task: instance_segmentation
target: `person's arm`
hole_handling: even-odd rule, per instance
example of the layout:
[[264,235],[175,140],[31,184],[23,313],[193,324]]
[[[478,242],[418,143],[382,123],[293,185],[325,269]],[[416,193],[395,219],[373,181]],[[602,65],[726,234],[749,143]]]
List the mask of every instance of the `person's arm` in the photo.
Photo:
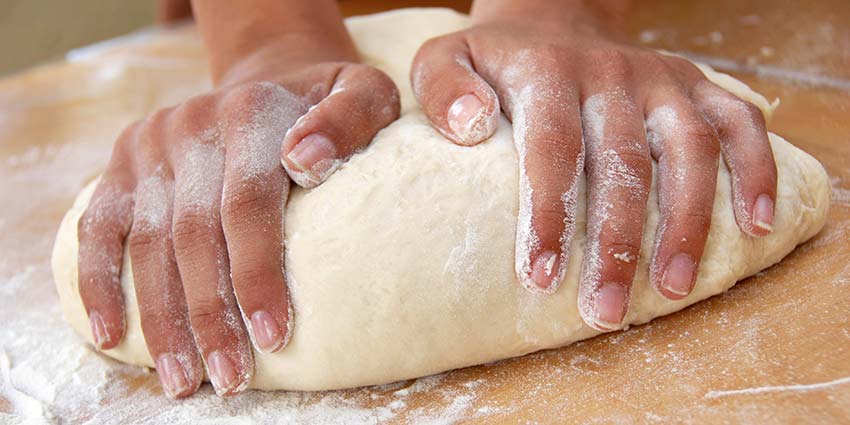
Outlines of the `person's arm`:
[[191,0],[155,0],[155,20],[157,24],[164,25],[172,24],[192,17]]
[[[264,55],[263,61],[296,63],[303,61],[357,61],[357,53],[344,25],[341,14],[335,0],[259,0],[237,1],[215,0],[193,0],[192,4],[200,33],[208,50],[213,79],[218,82],[224,79],[228,72],[251,56]],[[286,49],[286,56],[275,55],[279,49]],[[229,76],[237,80],[247,78],[241,75]]]
[[520,204],[516,251],[516,270],[520,281],[531,291],[552,293],[564,277],[577,218],[577,190],[582,172],[587,176],[587,232],[578,302],[581,315],[588,325],[604,331],[620,328],[628,308],[632,282],[638,264],[653,171],[651,159],[658,161],[658,199],[661,216],[650,265],[650,280],[663,296],[676,301],[692,292],[711,221],[720,151],[731,172],[734,212],[741,231],[755,238],[770,234],[776,193],[776,170],[761,110],[708,81],[694,65],[683,59],[628,44],[623,27],[631,2],[618,0],[477,0],[473,6],[471,28],[427,41],[415,58],[411,76],[418,101],[434,126],[454,142],[465,145],[480,143],[493,133],[500,108],[512,120],[520,167]]
[[322,183],[352,154],[365,147],[379,130],[399,117],[399,95],[391,79],[378,70],[356,62],[356,54],[333,1],[267,0],[219,1],[197,0],[193,5],[199,27],[208,49],[215,89],[154,113],[130,126],[119,136],[109,163],[79,224],[79,287],[97,349],[115,348],[125,334],[123,295],[119,283],[125,242],[129,247],[143,334],[167,395],[184,397],[196,391],[206,371],[218,395],[234,395],[249,385],[254,369],[251,346],[264,353],[282,350],[291,336],[293,320],[283,266],[283,211],[291,181],[308,188]]

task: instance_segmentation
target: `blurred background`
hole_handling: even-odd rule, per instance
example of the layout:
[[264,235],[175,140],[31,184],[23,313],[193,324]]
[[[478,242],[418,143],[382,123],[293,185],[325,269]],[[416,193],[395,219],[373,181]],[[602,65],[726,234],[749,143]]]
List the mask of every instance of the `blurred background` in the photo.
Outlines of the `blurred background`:
[[154,17],[154,0],[0,0],[0,75],[7,75],[33,64],[59,58],[68,50],[122,34],[152,24]]
[[[4,76],[35,64],[61,58],[68,50],[124,34],[154,24],[156,0],[0,0],[0,76]],[[341,4],[346,15],[371,13],[378,9],[385,9],[416,6],[450,7],[467,12],[471,0],[452,1],[448,0],[393,0],[375,1],[341,0]]]
[[[632,40],[650,47],[682,52],[724,70],[778,77],[798,83],[829,86],[850,91],[845,79],[850,79],[850,0],[718,0],[712,1],[638,0],[630,20]],[[124,34],[155,24],[155,0],[0,0],[0,76],[6,76],[36,64],[61,58],[68,50]],[[472,0],[339,0],[345,15],[365,14],[387,9],[416,6],[444,6],[467,12]]]

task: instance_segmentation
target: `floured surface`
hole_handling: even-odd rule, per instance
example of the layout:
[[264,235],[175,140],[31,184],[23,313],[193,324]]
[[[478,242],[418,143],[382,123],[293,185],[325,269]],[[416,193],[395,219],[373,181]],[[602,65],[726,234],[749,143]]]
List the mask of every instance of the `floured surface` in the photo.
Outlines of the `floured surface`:
[[[812,99],[787,88],[782,92],[784,105],[774,122],[780,132],[802,142],[831,168],[834,204],[826,230],[782,263],[724,295],[648,325],[557,350],[387,387],[312,394],[250,392],[237,400],[219,401],[206,386],[192,401],[177,403],[163,399],[154,374],[116,363],[86,350],[59,317],[46,260],[56,223],[76,191],[107,158],[110,141],[92,139],[97,133],[117,132],[124,123],[157,106],[175,102],[193,90],[190,81],[203,72],[187,59],[200,56],[194,38],[168,37],[115,54],[107,55],[91,65],[79,63],[37,71],[1,86],[4,128],[0,128],[6,160],[2,165],[2,177],[14,186],[3,187],[3,200],[19,207],[3,214],[0,226],[12,238],[1,240],[4,257],[0,264],[0,289],[4,294],[0,320],[11,325],[0,329],[0,341],[12,365],[0,393],[0,411],[19,417],[38,417],[28,406],[39,405],[49,415],[61,415],[73,423],[98,415],[99,422],[153,419],[159,415],[189,424],[234,415],[246,422],[281,420],[356,422],[402,421],[430,419],[444,423],[463,419],[485,421],[525,418],[534,421],[572,420],[622,422],[725,420],[765,418],[820,422],[848,417],[848,392],[840,384],[800,393],[792,386],[828,382],[850,375],[848,317],[848,219],[850,215],[846,135],[839,125],[843,98],[821,93]],[[705,397],[710,391],[728,391],[769,386],[793,389],[752,396]],[[86,107],[106,100],[114,106],[109,118],[87,113]],[[162,87],[168,98],[140,96],[151,86]],[[69,351],[42,344],[47,338],[74,349]],[[56,117],[57,126],[43,126],[41,118]],[[72,86],[56,81],[57,76],[82,83]],[[17,392],[29,396],[31,403],[21,402]],[[399,386],[414,384],[409,392]],[[170,83],[188,92],[176,92]],[[457,250],[458,259],[467,251]]]
[[[594,258],[604,254],[585,243],[584,184],[579,184],[575,235],[570,246],[571,255],[564,280],[555,294],[530,293],[517,282],[513,267],[518,209],[517,156],[509,123],[502,119],[493,138],[475,147],[458,147],[445,140],[415,107],[406,79],[415,48],[432,36],[465,27],[465,17],[452,12],[436,10],[408,10],[350,20],[349,27],[361,53],[396,80],[402,94],[403,116],[378,134],[367,149],[353,157],[322,185],[309,191],[294,189],[286,210],[286,270],[296,319],[291,341],[285,350],[272,354],[254,353],[255,371],[251,387],[263,389],[323,390],[389,383],[562,346],[598,334],[583,323],[577,304],[582,251]],[[666,300],[648,282],[648,266],[659,217],[655,191],[649,197],[644,239],[625,324],[640,324],[726,290],[738,280],[772,265],[822,228],[829,202],[827,174],[815,159],[771,134],[778,171],[778,191],[774,233],[754,240],[739,230],[733,215],[729,173],[720,165],[711,231],[693,293],[681,301]],[[66,319],[84,336],[92,338],[77,286],[77,223],[95,186],[89,186],[78,198],[59,231],[53,257],[54,272]],[[105,354],[130,363],[151,366],[139,323],[127,252],[122,270],[128,321],[126,340]],[[588,99],[585,106],[594,117],[619,95]],[[738,82],[739,94],[770,112],[766,100]],[[601,138],[604,121],[585,130]],[[707,69],[707,75],[724,85],[723,80]]]

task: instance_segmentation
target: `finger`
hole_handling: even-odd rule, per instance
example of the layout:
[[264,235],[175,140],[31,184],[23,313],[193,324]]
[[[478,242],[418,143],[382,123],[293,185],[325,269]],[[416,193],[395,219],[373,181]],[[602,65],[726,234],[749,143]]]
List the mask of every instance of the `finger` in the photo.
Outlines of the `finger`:
[[349,157],[369,144],[377,132],[399,117],[400,104],[398,91],[391,79],[379,70],[365,65],[354,64],[344,66],[339,73],[327,96],[300,118],[286,135],[281,150],[281,162],[292,179],[302,187],[313,187],[321,183],[328,177]]
[[487,139],[496,131],[500,108],[496,94],[489,84],[477,74],[471,62],[469,48],[462,38],[450,35],[429,40],[418,51],[412,65],[411,80],[415,95],[424,112],[434,126],[445,136],[455,143],[462,145],[474,145]]
[[575,225],[576,200],[579,177],[583,164],[579,102],[577,91],[564,83],[557,85],[550,83],[546,86],[512,86],[505,93],[519,91],[534,92],[535,96],[505,95],[513,101],[505,103],[514,125],[514,138],[519,160],[520,198],[515,255],[515,269],[521,283],[528,289],[535,292],[554,293],[563,278],[568,260],[568,251]]
[[620,328],[628,308],[631,287],[639,257],[647,202],[652,176],[652,167],[641,114],[631,96],[618,88],[598,92],[586,99],[582,108],[582,124],[587,153],[587,244],[579,290],[579,310],[585,322],[590,326],[600,330],[612,330]]
[[128,239],[137,299],[139,304],[141,324],[148,351],[155,362],[157,372],[166,394],[173,398],[185,397],[195,392],[203,380],[203,365],[197,351],[189,323],[186,303],[174,253],[171,234],[171,222],[173,202],[173,179],[165,163],[163,154],[156,143],[146,143],[142,149],[136,149],[138,162],[142,164],[141,175],[136,191],[133,225]]
[[79,247],[78,276],[80,295],[89,318],[95,347],[100,350],[114,348],[122,341],[125,331],[124,300],[120,282],[125,240],[132,224],[134,179],[124,146],[134,137],[138,125],[128,127],[119,138],[109,164],[94,192],[88,207],[78,222]]
[[704,119],[691,100],[679,89],[669,93],[657,95],[647,105],[648,115],[646,125],[653,156],[658,164],[658,201],[661,215],[650,270],[650,279],[654,287],[668,299],[678,300],[690,294],[696,281],[698,268],[709,233],[713,208],[719,156],[719,144],[715,130]]
[[133,228],[129,237],[135,288],[140,310],[141,324],[148,351],[155,362],[157,371],[166,394],[174,398],[184,397],[195,392],[203,379],[203,365],[197,351],[191,331],[185,297],[176,262],[171,234],[171,220],[173,197],[173,182],[168,176],[152,175],[141,180],[137,192],[137,200]]
[[292,314],[283,268],[283,230],[283,211],[289,188],[289,178],[279,164],[277,155],[280,150],[280,138],[265,136],[285,133],[286,127],[280,124],[267,126],[266,132],[260,134],[250,130],[256,126],[256,117],[246,116],[240,118],[245,124],[229,131],[226,136],[227,151],[224,178],[224,191],[222,203],[222,222],[229,255],[233,288],[250,335],[257,350],[266,353],[277,351],[285,346],[291,334]]
[[765,121],[762,111],[753,104],[740,99],[711,82],[704,81],[695,86],[693,96],[702,111],[719,133],[722,154],[732,177],[733,204],[736,220],[741,230],[752,236],[765,236],[772,232],[776,197],[777,170],[767,133]]
[[[172,155],[176,160],[170,161],[175,169],[175,195],[172,231],[176,258],[186,297],[190,321],[196,343],[204,361],[212,384],[218,395],[232,395],[243,391],[250,382],[253,372],[253,360],[247,333],[244,328],[230,281],[230,270],[224,235],[221,225],[220,208],[224,167],[224,152],[217,138],[194,142],[184,149],[178,147]],[[189,120],[177,119],[178,123]]]

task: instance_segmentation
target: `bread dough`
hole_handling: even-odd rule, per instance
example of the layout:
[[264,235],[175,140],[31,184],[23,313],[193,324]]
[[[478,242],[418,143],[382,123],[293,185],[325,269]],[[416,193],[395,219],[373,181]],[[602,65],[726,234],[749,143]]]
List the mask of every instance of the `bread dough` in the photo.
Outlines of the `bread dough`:
[[[433,129],[416,106],[408,82],[409,64],[418,46],[428,38],[467,26],[466,16],[442,9],[416,9],[348,19],[347,23],[365,60],[389,73],[402,92],[403,117],[378,134],[369,148],[352,158],[318,189],[294,189],[286,211],[286,268],[296,317],[293,337],[287,349],[271,354],[254,353],[257,368],[251,386],[259,389],[322,390],[386,383],[521,355],[578,341],[600,333],[584,325],[577,310],[577,285],[585,240],[584,183],[579,191],[580,207],[567,275],[554,295],[531,294],[518,283],[514,270],[514,242],[518,202],[517,163],[509,122],[503,118],[493,139],[474,148],[454,146]],[[659,216],[654,186],[649,201],[645,233],[626,324],[643,323],[727,290],[738,280],[771,266],[823,228],[829,201],[828,177],[818,161],[772,133],[770,139],[778,167],[778,196],[773,234],[756,240],[741,233],[733,217],[728,170],[720,164],[712,225],[694,292],[681,301],[666,300],[648,284],[648,262]],[[53,270],[64,314],[79,334],[92,341],[87,317],[79,297],[77,282],[77,222],[93,191],[92,184],[82,191],[61,224],[53,254]],[[153,367],[141,331],[129,260],[126,252],[121,281],[127,306],[127,334],[122,344],[104,354],[128,363]],[[709,78],[762,108],[769,115],[772,108],[764,98],[730,77],[702,68]]]

